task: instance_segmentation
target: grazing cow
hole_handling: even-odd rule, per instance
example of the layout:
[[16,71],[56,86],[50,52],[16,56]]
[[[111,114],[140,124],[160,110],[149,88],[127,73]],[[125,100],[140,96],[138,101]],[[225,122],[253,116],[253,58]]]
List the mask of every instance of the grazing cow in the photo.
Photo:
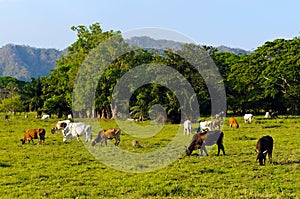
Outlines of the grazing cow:
[[44,130],[46,129],[40,128],[36,129],[30,129],[25,131],[24,136],[22,139],[19,140],[22,142],[23,145],[27,140],[29,144],[31,140],[34,145],[34,143],[33,139],[39,139],[39,144],[42,143],[44,143],[46,131]]
[[225,113],[226,112],[222,111],[221,112],[215,115],[215,119],[219,119],[223,120],[224,116],[225,118]]
[[114,145],[117,146],[118,146],[118,145],[120,141],[120,133],[121,133],[120,129],[116,128],[110,128],[112,129],[102,130],[100,131],[95,139],[91,144],[93,146],[100,142],[100,146],[102,146],[102,144],[104,141],[107,147],[107,140],[110,139],[115,139],[116,141]]
[[214,131],[209,131],[202,133],[197,133],[194,135],[190,144],[187,148],[186,146],[186,154],[187,156],[191,155],[192,151],[195,150],[200,149],[200,154],[198,155],[202,156],[203,155],[203,151],[208,155],[207,151],[205,146],[211,146],[215,144],[217,144],[218,148],[218,152],[217,154],[219,157],[220,151],[221,149],[223,153],[223,155],[225,155],[225,151],[223,143],[224,133],[220,131],[216,130]]
[[45,119],[49,119],[50,117],[50,115],[43,115],[41,119],[44,120]]
[[[58,121],[55,126],[55,127],[51,129],[52,134],[53,134],[58,131],[61,130],[65,129],[65,127],[72,121],[68,120],[64,120],[62,121]],[[65,135],[64,133],[63,135]]]
[[9,115],[5,115],[4,118],[5,121],[8,121],[9,117]]
[[277,118],[278,116],[278,111],[274,111],[276,112],[273,112],[270,114],[271,118]]
[[63,131],[64,136],[65,135],[63,139],[63,142],[66,142],[70,137],[72,140],[72,142],[75,136],[79,142],[79,136],[84,136],[86,137],[85,141],[87,142],[91,140],[92,138],[92,127],[81,122],[77,122],[79,123],[69,123],[65,128]]
[[216,120],[212,120],[212,128],[215,129],[220,130],[221,126],[221,124],[220,120],[214,119]]
[[133,142],[132,143],[133,147],[138,148],[142,148],[142,147],[139,142],[139,141],[135,139],[131,141]]
[[253,118],[253,114],[245,114],[244,117],[244,122],[247,123],[251,123]]
[[239,125],[237,121],[234,117],[230,117],[232,118],[229,118],[229,123],[231,128],[232,127],[239,128]]
[[271,162],[272,157],[273,145],[273,139],[272,137],[267,135],[268,136],[264,136],[259,139],[256,146],[257,157],[256,161],[259,160],[260,165],[265,165],[266,158],[266,154],[268,154],[268,157]]
[[213,127],[213,125],[212,121],[204,121],[199,123],[199,128],[197,130],[198,132],[211,131],[212,131]]
[[192,124],[190,120],[186,120],[184,123],[184,130],[183,134],[185,135],[185,134],[189,135],[187,134],[192,134]]

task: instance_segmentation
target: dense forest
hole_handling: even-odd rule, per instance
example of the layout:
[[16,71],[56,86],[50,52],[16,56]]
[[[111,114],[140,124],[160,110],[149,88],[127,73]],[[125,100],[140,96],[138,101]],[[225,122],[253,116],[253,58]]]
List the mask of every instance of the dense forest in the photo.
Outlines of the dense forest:
[[[156,51],[152,49],[136,48],[112,61],[106,68],[98,82],[96,82],[93,110],[88,110],[84,107],[80,110],[73,111],[73,90],[79,68],[86,62],[86,58],[91,55],[104,59],[105,54],[96,50],[99,45],[113,38],[118,38],[118,46],[114,49],[109,49],[110,55],[117,54],[117,49],[126,49],[131,47],[123,40],[119,31],[103,31],[98,22],[87,27],[83,26],[75,26],[70,29],[77,33],[77,40],[67,48],[69,52],[56,61],[57,68],[51,70],[50,75],[37,78],[31,78],[31,81],[27,82],[8,77],[0,77],[1,99],[0,110],[8,112],[33,111],[42,111],[48,114],[54,114],[60,117],[72,113],[79,117],[94,117],[110,119],[115,117],[116,111],[112,102],[112,91],[117,83],[124,74],[138,66],[149,63],[166,65],[175,69],[188,81],[195,91],[201,114],[211,114],[211,101],[209,92],[205,83],[205,78],[198,74],[193,65],[179,55],[183,53],[189,53],[195,50],[204,50],[212,59],[219,70],[225,86],[227,102],[227,112],[236,114],[249,112],[257,114],[267,111],[277,111],[281,114],[300,114],[299,106],[300,94],[300,37],[295,37],[291,39],[277,39],[273,41],[268,41],[251,53],[243,53],[221,52],[216,48],[209,46],[201,46],[193,44],[184,44],[175,50],[163,49]],[[132,118],[149,119],[149,111],[153,105],[160,104],[165,109],[169,121],[175,123],[180,121],[181,106],[173,91],[158,84],[147,84],[136,90],[131,97],[129,106]]]

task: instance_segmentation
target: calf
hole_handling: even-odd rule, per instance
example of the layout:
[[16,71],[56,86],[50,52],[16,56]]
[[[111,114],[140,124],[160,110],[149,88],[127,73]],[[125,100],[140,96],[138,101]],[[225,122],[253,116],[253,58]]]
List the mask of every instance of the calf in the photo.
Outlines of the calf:
[[256,147],[257,157],[256,161],[259,160],[260,165],[265,165],[266,158],[266,154],[268,154],[269,161],[270,160],[272,159],[273,143],[273,139],[272,137],[267,135],[268,136],[264,136],[258,140]]
[[36,129],[32,129],[26,130],[24,135],[23,139],[20,140],[24,145],[25,141],[28,141],[29,144],[31,140],[34,145],[34,143],[33,139],[39,139],[39,143],[44,143],[46,131],[44,130],[46,129],[40,128]]
[[191,155],[192,151],[195,150],[200,149],[200,156],[204,155],[203,154],[203,151],[208,155],[207,151],[205,146],[211,146],[215,144],[217,144],[218,148],[218,152],[217,155],[221,154],[220,153],[220,150],[222,150],[224,156],[225,155],[225,151],[223,143],[224,133],[220,131],[216,130],[214,131],[209,131],[202,133],[198,133],[194,135],[190,144],[186,149],[186,154],[187,156]]
[[184,136],[186,133],[187,135],[192,134],[192,124],[190,120],[186,120],[184,123],[184,133],[183,131]]
[[120,129],[116,128],[110,128],[112,129],[105,130],[101,130],[98,134],[94,141],[92,141],[91,145],[93,146],[100,142],[101,147],[102,145],[102,144],[104,141],[107,147],[107,139],[114,139],[116,140],[115,145],[115,146],[119,146],[118,145],[120,141]]
[[229,118],[229,123],[231,128],[232,127],[239,128],[239,125],[237,121],[234,117],[230,117],[232,118]]

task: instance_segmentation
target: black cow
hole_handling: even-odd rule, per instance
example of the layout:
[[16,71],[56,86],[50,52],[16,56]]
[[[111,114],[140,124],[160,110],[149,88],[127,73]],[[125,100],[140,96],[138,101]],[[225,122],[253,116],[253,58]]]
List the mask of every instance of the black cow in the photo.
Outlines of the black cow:
[[273,143],[273,139],[272,137],[267,135],[268,136],[264,136],[259,139],[256,146],[257,157],[256,161],[259,160],[260,165],[265,165],[266,158],[266,154],[268,154],[269,161],[270,160],[272,159]]
[[222,150],[223,154],[224,155],[225,155],[225,151],[223,143],[224,133],[218,130],[214,130],[216,131],[208,131],[201,133],[197,133],[194,135],[190,144],[187,148],[186,146],[186,154],[187,156],[191,155],[192,151],[195,150],[200,149],[200,153],[201,157],[203,155],[203,151],[208,155],[205,145],[210,146],[217,144],[218,148],[218,155],[220,154],[220,150]]

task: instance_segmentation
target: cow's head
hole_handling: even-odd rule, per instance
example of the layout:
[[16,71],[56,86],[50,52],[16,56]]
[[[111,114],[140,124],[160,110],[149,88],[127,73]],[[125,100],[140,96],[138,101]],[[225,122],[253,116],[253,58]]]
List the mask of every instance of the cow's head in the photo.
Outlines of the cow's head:
[[190,156],[192,152],[193,151],[188,148],[190,147],[186,147],[186,155],[189,156]]
[[255,160],[259,160],[260,165],[264,165],[266,160],[266,158],[267,150],[263,151],[263,152],[256,150],[257,154],[257,159]]
[[51,129],[51,133],[54,134],[56,131],[56,127]]
[[25,139],[20,139],[21,143],[24,144],[25,143]]
[[92,141],[91,145],[94,146],[95,146],[97,142],[96,141],[95,139],[94,141]]

